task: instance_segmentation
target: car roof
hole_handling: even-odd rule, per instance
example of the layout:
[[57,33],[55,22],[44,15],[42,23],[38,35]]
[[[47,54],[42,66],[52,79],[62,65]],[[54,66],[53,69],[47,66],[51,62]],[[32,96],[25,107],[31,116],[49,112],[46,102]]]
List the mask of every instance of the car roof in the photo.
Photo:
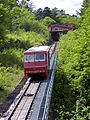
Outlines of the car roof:
[[31,52],[44,52],[48,50],[49,48],[49,46],[34,46],[36,47],[32,47],[25,51],[24,53]]

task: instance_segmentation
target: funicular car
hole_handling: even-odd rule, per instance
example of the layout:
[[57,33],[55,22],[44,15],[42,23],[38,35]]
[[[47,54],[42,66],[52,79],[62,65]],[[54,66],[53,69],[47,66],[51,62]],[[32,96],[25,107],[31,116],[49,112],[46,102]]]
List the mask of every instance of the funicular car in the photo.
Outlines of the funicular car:
[[49,46],[35,46],[37,47],[32,47],[28,49],[28,50],[24,52],[24,70],[25,78],[28,79],[26,78],[31,77],[35,75],[39,75],[45,77],[43,78],[47,78],[48,74],[49,67],[50,63],[49,52]]

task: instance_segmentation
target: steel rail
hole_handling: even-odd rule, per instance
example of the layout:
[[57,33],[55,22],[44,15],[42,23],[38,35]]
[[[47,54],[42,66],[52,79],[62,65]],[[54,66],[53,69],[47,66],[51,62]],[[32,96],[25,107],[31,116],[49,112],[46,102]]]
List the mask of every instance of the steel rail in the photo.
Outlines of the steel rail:
[[45,103],[44,110],[42,118],[42,120],[48,120],[48,115],[49,109],[51,98],[52,91],[54,82],[54,79],[56,66],[58,54],[59,49],[58,51],[58,46],[59,48],[58,44],[60,43],[56,43],[55,48],[55,54],[54,58],[52,71],[49,85],[48,84],[48,89],[47,90]]
[[50,104],[52,91],[54,80],[55,72],[56,62],[57,56],[57,52],[56,54],[53,67],[52,71],[49,85],[47,91],[46,97],[44,110],[42,118],[42,120],[48,120],[48,113]]
[[15,120],[13,119],[18,120],[26,120],[28,116],[28,114],[31,109],[33,103],[35,99],[35,97],[39,88],[40,84],[40,81],[36,82],[37,81],[33,82],[30,84],[30,86],[26,92],[23,98],[18,107],[13,116],[11,120]]
[[30,82],[31,78],[28,78],[28,79],[23,88],[15,99],[13,103],[11,105],[9,109],[5,114],[6,116],[5,120],[9,120],[11,117],[13,113],[17,107],[21,100],[23,96],[27,90],[29,85],[30,85]]
[[[30,78],[29,78],[25,85],[23,89],[24,89],[22,93],[21,91],[20,93],[16,98],[13,104],[12,106],[11,104],[11,107],[8,112],[10,114],[3,120],[22,120],[20,119],[25,120],[26,120],[29,112],[31,108],[36,95],[40,85],[40,81],[36,82],[38,81],[35,81],[31,83],[30,82]],[[12,111],[11,109],[12,107]]]

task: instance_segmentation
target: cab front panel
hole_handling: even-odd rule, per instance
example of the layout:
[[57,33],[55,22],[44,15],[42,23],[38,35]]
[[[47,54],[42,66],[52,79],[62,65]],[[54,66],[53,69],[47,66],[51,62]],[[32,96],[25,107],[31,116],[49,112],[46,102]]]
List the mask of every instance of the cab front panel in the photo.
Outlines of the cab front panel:
[[37,74],[41,75],[45,77],[47,77],[48,70],[47,57],[47,52],[40,52],[34,53],[36,52],[32,53],[28,53],[24,54],[24,70],[25,78],[27,79],[29,75],[32,76],[33,75],[37,75]]

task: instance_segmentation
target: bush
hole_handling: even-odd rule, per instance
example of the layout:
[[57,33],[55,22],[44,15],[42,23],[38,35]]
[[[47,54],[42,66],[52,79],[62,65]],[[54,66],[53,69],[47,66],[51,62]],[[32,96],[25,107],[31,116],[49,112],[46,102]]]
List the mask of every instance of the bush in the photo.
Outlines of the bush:
[[90,33],[90,26],[89,22],[90,18],[90,5],[89,7],[86,11],[85,15],[81,16],[83,17],[81,26],[82,27],[77,30],[72,32],[71,31],[66,35],[61,38],[60,43],[59,52],[56,70],[56,74],[54,87],[52,101],[51,107],[53,107],[56,114],[55,118],[62,120],[66,119],[71,120],[89,120],[90,118],[90,95]]

